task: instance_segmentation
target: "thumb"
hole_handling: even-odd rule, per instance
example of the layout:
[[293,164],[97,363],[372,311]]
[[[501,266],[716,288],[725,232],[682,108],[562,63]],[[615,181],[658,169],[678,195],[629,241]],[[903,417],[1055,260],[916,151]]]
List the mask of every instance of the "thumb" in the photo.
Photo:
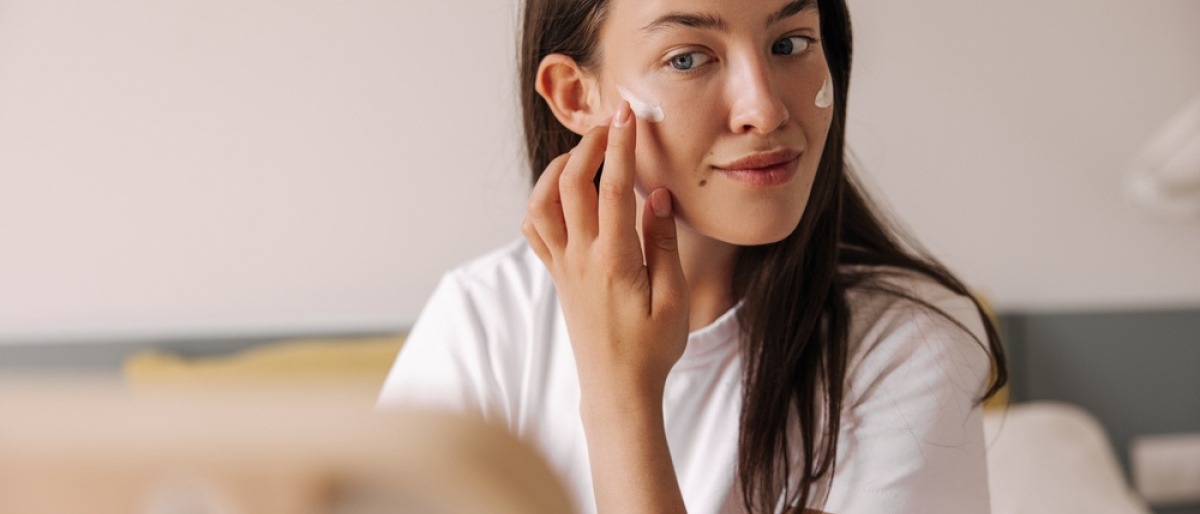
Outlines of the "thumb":
[[686,305],[686,286],[679,254],[676,226],[674,216],[672,195],[666,188],[659,188],[650,193],[645,204],[642,220],[643,247],[655,308],[663,305],[662,301],[675,301]]

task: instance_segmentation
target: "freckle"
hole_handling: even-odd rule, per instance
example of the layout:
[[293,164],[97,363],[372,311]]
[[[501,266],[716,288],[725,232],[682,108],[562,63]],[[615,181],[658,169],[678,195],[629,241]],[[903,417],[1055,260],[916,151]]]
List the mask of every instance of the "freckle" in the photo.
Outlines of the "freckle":
[[702,180],[699,182],[699,186],[701,187],[705,187],[707,184],[707,180]]

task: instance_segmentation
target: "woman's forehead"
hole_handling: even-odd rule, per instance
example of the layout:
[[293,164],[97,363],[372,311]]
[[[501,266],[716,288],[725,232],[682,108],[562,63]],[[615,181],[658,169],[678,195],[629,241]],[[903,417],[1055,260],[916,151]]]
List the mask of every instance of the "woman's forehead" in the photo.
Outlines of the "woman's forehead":
[[817,11],[817,0],[610,0],[610,15],[626,23],[636,25],[632,28],[645,32],[651,32],[678,27],[727,30],[733,25],[760,24],[765,28],[804,11]]

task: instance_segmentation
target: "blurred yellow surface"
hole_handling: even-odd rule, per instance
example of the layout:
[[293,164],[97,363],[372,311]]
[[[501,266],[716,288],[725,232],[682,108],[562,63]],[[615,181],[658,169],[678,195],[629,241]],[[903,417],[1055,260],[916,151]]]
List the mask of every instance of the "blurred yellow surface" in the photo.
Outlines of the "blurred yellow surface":
[[389,336],[339,339],[304,339],[283,341],[253,348],[227,356],[189,358],[157,350],[150,350],[131,355],[123,365],[123,374],[127,384],[136,389],[152,389],[158,386],[216,386],[241,385],[246,383],[339,382],[351,382],[378,390],[405,339],[403,334]]

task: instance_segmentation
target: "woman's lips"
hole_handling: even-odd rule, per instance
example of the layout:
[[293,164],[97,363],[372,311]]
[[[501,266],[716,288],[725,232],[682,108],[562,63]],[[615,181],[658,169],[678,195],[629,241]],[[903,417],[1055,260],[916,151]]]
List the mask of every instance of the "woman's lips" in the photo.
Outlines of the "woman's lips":
[[750,185],[760,187],[769,187],[786,183],[795,175],[800,152],[792,149],[782,149],[776,151],[754,154],[723,165],[714,166],[715,169],[731,179]]

